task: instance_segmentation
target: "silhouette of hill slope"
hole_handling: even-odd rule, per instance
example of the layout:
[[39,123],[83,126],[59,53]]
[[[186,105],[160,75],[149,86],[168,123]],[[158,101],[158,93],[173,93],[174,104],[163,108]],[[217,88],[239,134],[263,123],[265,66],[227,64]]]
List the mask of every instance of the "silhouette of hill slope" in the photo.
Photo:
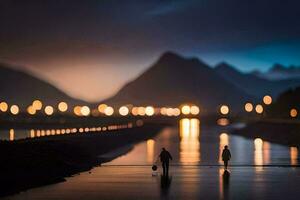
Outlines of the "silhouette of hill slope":
[[280,94],[274,103],[270,106],[269,106],[267,110],[266,109],[268,115],[274,117],[289,118],[290,120],[290,110],[292,109],[296,109],[299,113],[300,107],[299,103],[300,99],[300,87],[298,87],[296,88],[287,90]]
[[157,62],[137,78],[127,84],[113,97],[103,102],[113,104],[156,105],[154,106],[173,105],[177,106],[182,103],[189,102],[196,103],[200,105],[202,109],[216,109],[219,104],[229,104],[233,106],[241,105],[246,100],[253,99],[243,91],[227,81],[215,72],[214,70],[204,63],[197,59],[193,58],[188,59],[171,52],[167,52],[162,55]]
[[288,89],[289,88],[294,88],[292,87],[300,86],[300,79],[273,80],[269,80],[262,78],[250,73],[251,74],[246,74],[242,73],[237,70],[232,66],[224,62],[222,62],[215,67],[216,72],[220,75],[225,79],[233,84],[237,87],[249,94],[255,96],[259,98],[267,94],[269,94],[276,97],[277,96],[282,92]]
[[58,102],[62,101],[66,101],[70,105],[80,104],[84,104],[83,101],[72,98],[57,88],[48,83],[33,76],[24,72],[19,71],[11,68],[4,64],[0,64],[0,101],[6,101],[10,104],[17,104],[22,107],[27,106],[31,104],[33,100],[38,99],[42,100],[46,105],[51,105],[55,106]]

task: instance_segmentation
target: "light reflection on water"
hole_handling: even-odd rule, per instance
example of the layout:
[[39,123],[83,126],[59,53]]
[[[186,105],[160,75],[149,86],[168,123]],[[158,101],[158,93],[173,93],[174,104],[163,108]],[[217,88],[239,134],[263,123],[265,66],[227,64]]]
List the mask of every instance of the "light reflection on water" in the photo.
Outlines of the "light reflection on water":
[[229,137],[227,133],[221,133],[219,137],[220,138],[219,147],[219,164],[223,164],[222,157],[222,152],[225,146],[228,145],[229,145]]
[[298,149],[295,147],[290,148],[285,146],[264,141],[260,138],[253,139],[249,139],[239,136],[230,134],[230,132],[214,126],[203,128],[199,120],[195,118],[190,119],[184,118],[179,121],[179,128],[169,127],[163,130],[153,139],[137,144],[131,152],[114,160],[106,165],[152,164],[156,162],[162,147],[165,147],[172,154],[173,158],[172,164],[189,165],[196,165],[200,164],[207,165],[214,165],[223,164],[221,156],[222,151],[225,145],[229,145],[232,155],[232,159],[230,160],[230,164],[235,165],[258,165],[257,170],[261,170],[264,165],[298,165]]
[[200,121],[197,119],[189,119],[185,118],[180,120],[180,156],[180,162],[184,164],[195,163],[200,162],[201,158],[200,143],[199,139],[200,133]]
[[296,147],[290,147],[290,153],[291,165],[297,165],[298,163],[298,148]]
[[152,163],[154,162],[154,156],[155,150],[154,152],[155,148],[155,141],[153,139],[149,139],[148,141],[147,139],[147,162]]

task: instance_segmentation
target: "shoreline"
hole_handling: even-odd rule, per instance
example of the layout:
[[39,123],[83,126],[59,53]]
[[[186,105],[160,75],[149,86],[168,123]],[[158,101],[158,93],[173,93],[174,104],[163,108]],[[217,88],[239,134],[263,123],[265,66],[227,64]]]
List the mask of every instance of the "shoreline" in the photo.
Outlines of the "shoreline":
[[298,123],[289,123],[273,121],[255,121],[257,122],[252,122],[248,124],[244,128],[240,129],[236,129],[231,132],[232,134],[239,135],[245,137],[254,139],[255,138],[260,138],[267,141],[290,146],[295,146],[299,147],[300,143],[300,124]]
[[113,131],[108,131],[104,133],[90,133],[69,135],[53,137],[54,136],[36,139],[24,140],[9,142],[6,141],[0,142],[0,156],[2,161],[0,166],[1,186],[0,197],[11,195],[32,188],[64,181],[66,177],[70,177],[79,173],[90,170],[94,167],[98,166],[115,158],[113,157],[106,159],[99,156],[119,148],[131,145],[144,140],[154,137],[166,125],[160,125],[146,124],[142,127],[135,127],[130,129],[126,129]]

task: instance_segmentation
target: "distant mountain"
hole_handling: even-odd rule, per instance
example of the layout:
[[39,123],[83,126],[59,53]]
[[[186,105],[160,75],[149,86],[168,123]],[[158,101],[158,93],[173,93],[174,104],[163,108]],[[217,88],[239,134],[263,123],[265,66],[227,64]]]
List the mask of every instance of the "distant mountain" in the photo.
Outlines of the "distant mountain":
[[234,107],[240,106],[247,100],[254,99],[249,95],[248,95],[242,90],[226,80],[213,69],[198,59],[192,58],[184,58],[172,52],[167,52],[162,55],[157,62],[137,78],[123,87],[116,95],[111,98],[106,100],[105,102],[113,104],[119,104],[150,105],[163,106],[167,105],[172,106],[177,106],[183,103],[190,103],[188,102],[199,104],[203,110],[215,111],[220,104],[228,104]]
[[60,90],[50,84],[31,75],[25,72],[23,72],[13,69],[5,64],[0,64],[0,102],[5,101],[11,104],[17,104],[24,108],[31,104],[33,100],[38,99],[42,100],[45,105],[51,105],[56,106],[58,102],[62,101],[66,101],[70,105],[80,104],[84,104],[84,102],[70,97]]
[[270,80],[275,80],[294,79],[300,79],[300,66],[290,65],[292,66],[286,66],[279,64],[274,64],[268,71],[263,73],[258,71],[253,72],[253,74],[259,77],[264,78]]
[[246,73],[242,73],[232,66],[224,62],[219,64],[215,67],[215,71],[221,76],[225,79],[233,84],[237,87],[246,92],[247,94],[255,96],[259,98],[267,94],[269,94],[273,96],[277,96],[280,93],[290,88],[294,88],[295,87],[300,86],[300,78],[298,79],[271,80],[265,79],[251,73],[247,74]]

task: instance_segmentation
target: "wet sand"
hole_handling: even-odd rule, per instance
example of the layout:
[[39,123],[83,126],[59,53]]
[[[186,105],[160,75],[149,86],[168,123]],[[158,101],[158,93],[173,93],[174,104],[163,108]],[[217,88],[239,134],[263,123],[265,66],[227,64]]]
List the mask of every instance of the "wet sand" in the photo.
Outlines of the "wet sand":
[[169,179],[162,179],[160,175],[156,176],[152,176],[150,166],[104,166],[95,168],[90,172],[83,173],[79,176],[68,178],[66,182],[56,184],[30,190],[17,195],[5,198],[4,199],[9,200],[44,199],[48,200],[57,199],[68,199],[72,200],[81,199],[105,199],[109,200],[116,199],[144,199],[187,199],[191,200],[196,199],[268,199],[273,200],[286,198],[291,199],[299,199],[300,191],[298,187],[300,183],[300,168],[264,167],[232,167],[230,170],[230,175],[224,175],[224,171],[221,167],[195,166],[172,166]]

